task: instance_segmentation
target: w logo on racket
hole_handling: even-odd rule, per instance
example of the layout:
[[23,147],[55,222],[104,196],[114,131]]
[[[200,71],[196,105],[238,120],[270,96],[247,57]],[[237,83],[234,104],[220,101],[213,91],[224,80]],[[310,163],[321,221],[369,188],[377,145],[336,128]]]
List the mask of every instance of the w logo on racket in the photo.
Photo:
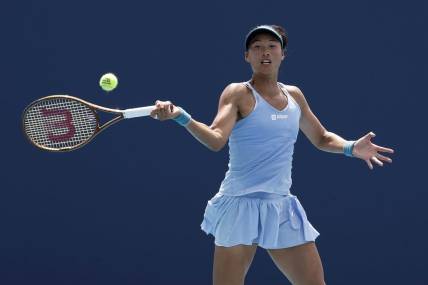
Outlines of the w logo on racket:
[[[90,103],[78,98],[66,95],[52,95],[37,100],[33,102],[24,110],[22,118],[24,133],[31,143],[44,150],[53,151],[67,151],[74,150],[85,145],[103,130],[121,120],[145,116],[149,116],[155,106],[148,106],[123,110],[112,109],[100,106]],[[114,117],[100,126],[98,111],[114,114]]]
[[49,140],[54,143],[67,141],[71,139],[75,135],[76,131],[75,127],[72,122],[72,115],[70,111],[66,109],[52,109],[50,110],[46,108],[41,108],[40,110],[42,115],[45,119],[45,127],[47,134]]
[[97,118],[95,111],[81,101],[68,96],[49,96],[38,100],[29,105],[24,112],[23,117],[23,125],[25,134],[34,145],[45,150],[58,151],[62,151],[74,149],[83,145],[87,142],[96,134],[99,129]]

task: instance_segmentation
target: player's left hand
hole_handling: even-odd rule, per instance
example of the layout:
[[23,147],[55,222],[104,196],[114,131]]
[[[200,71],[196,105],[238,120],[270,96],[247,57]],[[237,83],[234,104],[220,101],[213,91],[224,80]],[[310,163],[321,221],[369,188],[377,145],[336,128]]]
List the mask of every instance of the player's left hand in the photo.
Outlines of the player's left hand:
[[369,132],[369,133],[357,140],[354,146],[353,151],[353,156],[361,159],[365,161],[370,169],[373,169],[372,161],[373,162],[380,166],[383,166],[383,162],[387,162],[391,163],[392,159],[379,153],[380,152],[394,153],[394,150],[390,148],[382,147],[372,143],[370,140],[376,136],[373,132]]

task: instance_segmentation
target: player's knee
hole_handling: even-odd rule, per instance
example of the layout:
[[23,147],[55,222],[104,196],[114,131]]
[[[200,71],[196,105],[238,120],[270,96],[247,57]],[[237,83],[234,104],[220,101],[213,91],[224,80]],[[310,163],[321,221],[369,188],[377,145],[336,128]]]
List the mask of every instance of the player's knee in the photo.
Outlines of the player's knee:
[[213,274],[213,285],[234,284],[239,285],[243,284],[247,273],[246,267],[241,265],[236,264],[233,266],[229,266],[225,264],[221,264],[223,265],[219,265],[215,266]]
[[324,279],[315,278],[313,279],[308,279],[302,282],[294,282],[291,284],[296,285],[326,285]]

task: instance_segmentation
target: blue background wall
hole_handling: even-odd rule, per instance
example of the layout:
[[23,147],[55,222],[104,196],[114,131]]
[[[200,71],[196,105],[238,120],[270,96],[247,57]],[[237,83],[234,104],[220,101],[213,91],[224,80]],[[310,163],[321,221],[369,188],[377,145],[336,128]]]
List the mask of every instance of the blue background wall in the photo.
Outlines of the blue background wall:
[[[215,194],[227,168],[228,147],[217,153],[211,152],[173,122],[159,122],[146,117],[117,124],[77,152],[59,154],[42,152],[31,146],[22,135],[20,117],[25,106],[36,98],[52,94],[70,94],[104,106],[126,108],[152,104],[156,99],[169,100],[186,108],[197,120],[210,124],[216,113],[219,94],[228,83],[249,80],[252,71],[243,59],[243,42],[246,32],[255,25],[277,23],[286,27],[289,32],[289,54],[281,69],[280,81],[301,87],[313,110],[326,127],[348,139],[356,139],[370,131],[377,133],[374,143],[395,148],[394,164],[370,171],[363,161],[317,151],[301,133],[296,144],[292,191],[302,202],[312,223],[321,233],[317,243],[323,261],[327,284],[428,284],[427,268],[427,186],[423,178],[426,160],[426,87],[421,84],[427,81],[427,6],[420,1],[157,1],[16,1],[3,7],[2,26],[2,92],[0,102],[3,107],[2,180],[0,195],[0,284],[211,284],[213,239],[202,232],[199,227],[207,200]],[[264,251],[259,249],[245,284],[287,284]],[[121,81],[117,90],[107,95],[98,88],[98,78],[105,72],[115,72]]]

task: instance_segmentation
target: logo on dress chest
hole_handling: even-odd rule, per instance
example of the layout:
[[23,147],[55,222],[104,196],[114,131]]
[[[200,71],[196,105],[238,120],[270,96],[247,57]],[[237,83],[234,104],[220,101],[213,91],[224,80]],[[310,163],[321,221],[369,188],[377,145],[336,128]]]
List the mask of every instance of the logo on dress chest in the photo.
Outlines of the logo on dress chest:
[[283,120],[288,119],[288,115],[286,114],[272,114],[271,116],[271,120]]

